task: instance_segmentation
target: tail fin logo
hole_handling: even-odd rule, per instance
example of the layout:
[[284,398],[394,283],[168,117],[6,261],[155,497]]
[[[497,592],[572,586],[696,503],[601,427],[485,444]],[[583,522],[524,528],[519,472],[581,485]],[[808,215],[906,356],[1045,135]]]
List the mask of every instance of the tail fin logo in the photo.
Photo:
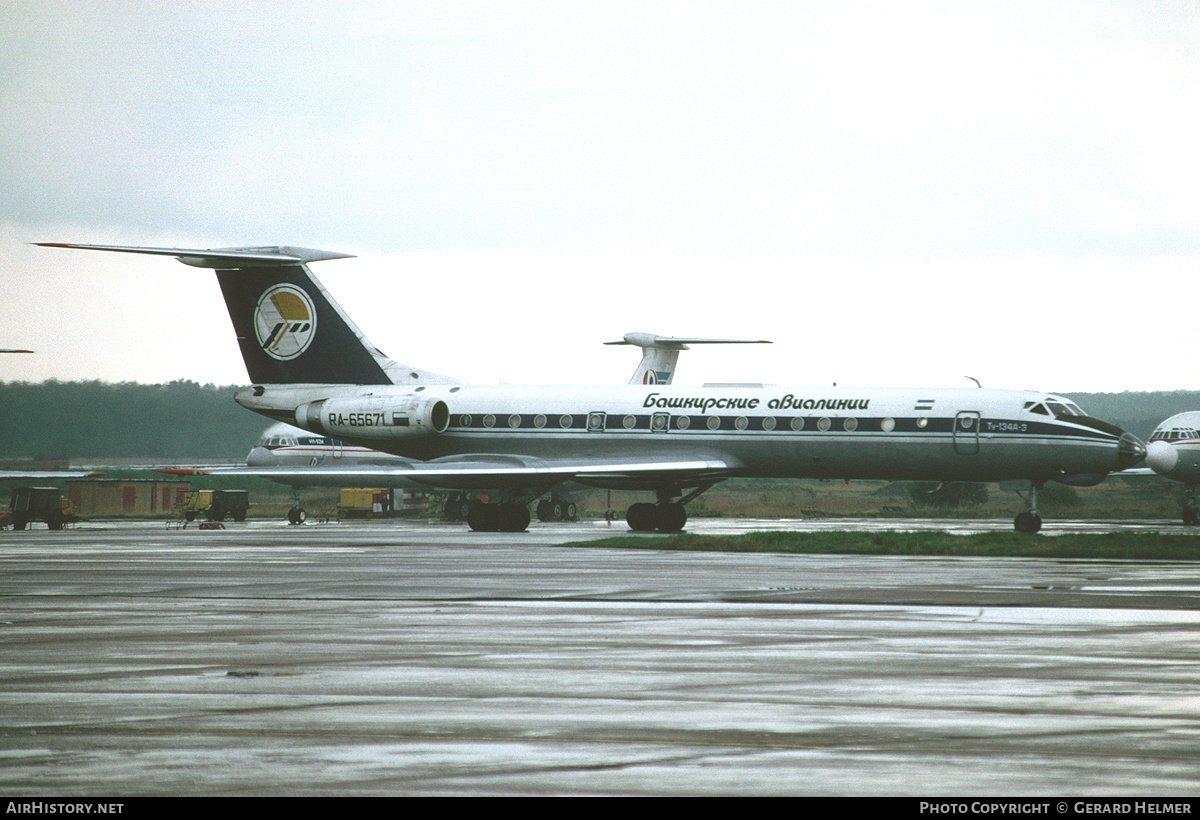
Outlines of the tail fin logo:
[[257,338],[261,349],[270,356],[281,361],[291,360],[302,354],[310,345],[315,337],[316,313],[313,302],[307,293],[293,285],[281,284],[270,288],[260,297],[255,312],[255,326]]

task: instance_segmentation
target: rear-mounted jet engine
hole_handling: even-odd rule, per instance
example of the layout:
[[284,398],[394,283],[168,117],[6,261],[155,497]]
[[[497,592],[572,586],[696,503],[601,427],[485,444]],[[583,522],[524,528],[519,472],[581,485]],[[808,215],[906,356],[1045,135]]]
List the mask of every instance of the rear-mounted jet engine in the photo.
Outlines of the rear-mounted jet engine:
[[388,440],[425,437],[445,432],[449,424],[450,413],[445,401],[430,397],[407,397],[326,399],[302,404],[296,409],[295,418],[297,425],[335,437]]

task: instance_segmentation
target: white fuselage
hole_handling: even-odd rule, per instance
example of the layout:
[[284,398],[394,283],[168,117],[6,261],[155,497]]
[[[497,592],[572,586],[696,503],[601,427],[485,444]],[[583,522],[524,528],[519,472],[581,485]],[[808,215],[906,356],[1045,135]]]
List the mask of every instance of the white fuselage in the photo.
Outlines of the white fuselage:
[[587,458],[708,456],[733,466],[730,474],[765,477],[980,481],[1065,479],[1077,484],[1097,480],[1141,455],[1141,444],[1115,427],[1075,412],[1055,415],[1045,408],[1073,404],[1043,393],[979,389],[942,389],[630,386],[599,387],[434,385],[422,388],[384,386],[290,385],[257,387],[236,396],[243,406],[314,432],[408,458],[427,461],[480,453],[535,459],[573,455]]
[[249,452],[246,461],[247,467],[316,467],[337,464],[370,464],[402,460],[397,457],[371,448],[349,444],[331,437],[302,430],[289,425],[276,425],[268,430]]

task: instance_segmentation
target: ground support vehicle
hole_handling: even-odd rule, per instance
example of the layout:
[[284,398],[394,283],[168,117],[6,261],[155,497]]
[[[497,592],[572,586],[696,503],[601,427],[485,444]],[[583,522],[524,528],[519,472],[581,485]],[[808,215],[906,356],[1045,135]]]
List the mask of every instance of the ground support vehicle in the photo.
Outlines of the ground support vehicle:
[[59,530],[67,523],[73,523],[80,520],[71,501],[63,496],[56,487],[18,487],[11,492],[9,520],[15,530],[24,530],[29,523],[36,521],[45,522],[51,530]]

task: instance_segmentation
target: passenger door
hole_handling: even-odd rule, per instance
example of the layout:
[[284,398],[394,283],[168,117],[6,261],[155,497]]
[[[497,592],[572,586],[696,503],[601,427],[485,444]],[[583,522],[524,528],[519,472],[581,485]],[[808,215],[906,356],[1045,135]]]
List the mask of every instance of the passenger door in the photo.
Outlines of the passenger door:
[[962,411],[957,414],[954,422],[953,435],[954,449],[956,453],[966,455],[979,454],[979,433],[981,414],[976,411]]

